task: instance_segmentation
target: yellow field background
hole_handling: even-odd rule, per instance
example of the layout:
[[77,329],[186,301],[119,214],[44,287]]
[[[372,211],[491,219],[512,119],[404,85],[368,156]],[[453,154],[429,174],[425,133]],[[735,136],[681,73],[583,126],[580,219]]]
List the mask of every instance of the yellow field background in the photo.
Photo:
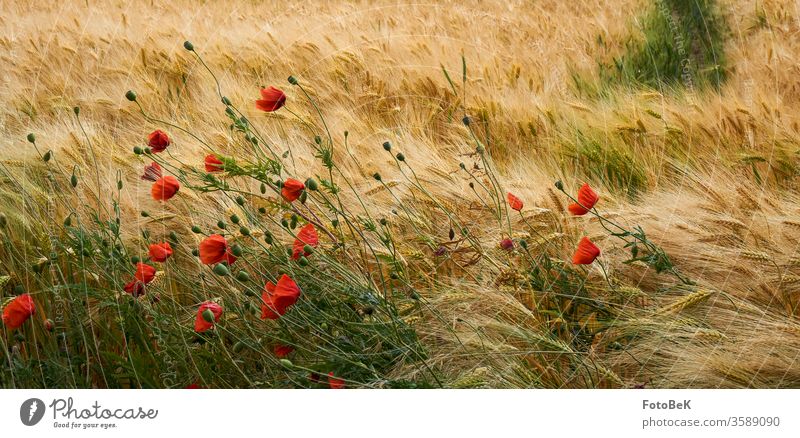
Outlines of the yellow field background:
[[[589,354],[601,387],[800,387],[800,250],[800,207],[797,188],[800,146],[800,7],[795,0],[719,1],[729,33],[725,43],[729,77],[720,90],[649,90],[621,87],[604,100],[581,96],[572,84],[574,71],[590,75],[599,60],[619,54],[647,1],[593,1],[434,2],[405,4],[396,2],[114,1],[58,2],[4,1],[0,3],[0,161],[6,175],[40,197],[27,200],[3,183],[3,213],[37,236],[52,218],[59,224],[68,210],[61,200],[48,199],[37,154],[25,138],[28,132],[66,168],[76,164],[85,183],[71,202],[81,210],[114,189],[119,171],[127,185],[120,206],[128,221],[194,239],[189,229],[196,219],[232,209],[222,198],[181,191],[175,203],[157,204],[149,198],[149,184],[139,179],[143,160],[131,153],[157,125],[146,122],[123,94],[134,89],[147,112],[193,130],[224,155],[243,156],[248,153],[232,143],[213,79],[181,44],[189,39],[219,79],[223,91],[281,151],[290,150],[292,172],[321,172],[309,139],[290,112],[260,113],[253,105],[261,86],[277,85],[288,93],[287,109],[310,121],[316,114],[285,78],[294,74],[318,101],[334,137],[341,144],[335,156],[377,215],[398,205],[370,176],[376,171],[402,195],[412,193],[380,145],[389,140],[441,200],[465,216],[490,248],[501,238],[488,232],[490,219],[473,212],[477,205],[458,170],[472,149],[457,106],[488,127],[492,141],[487,148],[507,189],[526,201],[526,215],[568,260],[583,229],[601,246],[615,290],[603,289],[605,273],[595,266],[588,271],[597,298],[631,303],[611,333],[630,335],[628,349],[613,349],[599,336]],[[503,251],[488,253],[473,267],[441,266],[409,247],[404,255],[408,264],[437,275],[425,294],[442,317],[413,321],[418,332],[436,346],[431,360],[452,376],[452,386],[536,386],[531,374],[547,375],[552,364],[530,349],[541,329],[556,330],[560,321],[542,318],[515,270],[499,262]],[[628,254],[589,219],[560,215],[567,200],[556,195],[553,183],[560,178],[571,191],[588,180],[602,197],[598,207],[623,224],[640,224],[698,286],[691,290],[664,287],[670,280],[636,264],[621,264]],[[638,193],[627,193],[588,171],[586,165],[570,154],[579,131],[619,149],[625,137],[642,185]],[[170,152],[181,162],[198,166],[209,151],[189,136],[167,128],[175,142]],[[442,69],[460,84],[463,55],[468,78],[464,95],[453,94]],[[71,111],[79,105],[93,156]],[[586,386],[565,376],[558,386]],[[137,229],[127,228],[128,239],[137,240]],[[468,354],[480,345],[481,355]]]

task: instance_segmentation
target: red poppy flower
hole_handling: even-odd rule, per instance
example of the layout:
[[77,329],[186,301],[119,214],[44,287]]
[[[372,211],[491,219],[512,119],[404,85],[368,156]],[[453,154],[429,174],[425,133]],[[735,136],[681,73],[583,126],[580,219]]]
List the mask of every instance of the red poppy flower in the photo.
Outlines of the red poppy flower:
[[294,351],[294,348],[290,346],[277,344],[277,345],[273,346],[273,351],[276,357],[280,358],[284,358]]
[[573,264],[580,264],[587,265],[592,263],[600,254],[600,249],[586,237],[583,237],[580,241],[576,250],[573,256]]
[[296,260],[302,256],[300,255],[307,256],[311,254],[304,251],[305,244],[315,248],[319,243],[318,235],[313,224],[309,223],[300,229],[293,244],[292,260]]
[[276,111],[284,105],[287,97],[283,91],[273,86],[260,89],[262,99],[256,101],[256,108],[263,111],[268,112]]
[[500,245],[501,248],[508,251],[513,249],[514,245],[513,240],[508,238],[501,240]]
[[28,293],[17,296],[3,309],[2,318],[2,322],[10,331],[20,327],[30,316],[34,314],[36,308],[32,298]]
[[573,203],[568,206],[569,211],[574,215],[583,215],[593,208],[599,198],[596,192],[585,182],[582,187],[578,191],[578,195],[577,197],[578,203]]
[[212,234],[201,242],[199,248],[199,254],[201,262],[207,265],[216,264],[225,261],[228,265],[232,265],[237,259],[233,254],[225,238],[218,234]]
[[276,319],[285,314],[289,307],[295,304],[301,293],[300,289],[294,281],[288,276],[284,274],[278,281],[277,285],[270,282],[266,283],[262,296],[262,304],[261,308],[262,312],[261,319]]
[[341,379],[335,377],[333,372],[329,372],[328,375],[328,379],[329,387],[332,389],[341,389],[345,387],[345,381]]
[[[201,333],[206,331],[213,327],[214,323],[218,322],[223,312],[222,307],[218,304],[211,301],[206,301],[199,306],[196,317],[194,328],[196,332]],[[205,319],[204,313],[207,309],[213,314],[213,322],[210,322]]]
[[168,136],[164,131],[160,130],[156,130],[148,135],[148,144],[152,151],[155,153],[163,152],[170,144],[170,140]]
[[304,184],[300,181],[293,178],[288,178],[284,183],[281,192],[282,197],[288,202],[292,202],[299,198],[305,188]]
[[521,199],[509,192],[507,194],[507,200],[509,205],[512,209],[517,211],[521,211],[524,205]]
[[156,272],[155,268],[147,264],[140,262],[136,264],[136,271],[134,275],[134,280],[128,283],[124,286],[124,290],[135,297],[140,296],[144,291],[146,285],[154,280]]
[[206,172],[219,172],[223,171],[223,161],[217,158],[217,156],[213,154],[210,154],[205,157],[204,164],[205,162],[205,168]]
[[202,389],[202,387],[197,383],[193,383],[185,387],[185,389]]
[[165,262],[173,254],[173,250],[168,242],[164,242],[156,244],[151,244],[149,247],[149,253],[150,259],[156,262]]
[[151,194],[154,200],[166,201],[173,197],[178,191],[180,187],[178,180],[172,176],[166,176],[157,180],[153,185],[151,189]]
[[141,175],[141,180],[147,180],[155,182],[162,177],[162,170],[160,166],[156,162],[152,162],[149,166],[145,166],[143,175]]

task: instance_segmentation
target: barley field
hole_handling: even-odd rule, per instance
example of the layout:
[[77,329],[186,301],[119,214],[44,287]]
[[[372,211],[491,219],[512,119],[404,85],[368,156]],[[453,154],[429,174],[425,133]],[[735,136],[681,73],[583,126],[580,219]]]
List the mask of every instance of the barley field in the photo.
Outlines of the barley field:
[[0,387],[15,388],[800,388],[800,191],[800,63],[800,7],[791,0],[675,0],[452,2],[71,1],[47,2],[0,1],[0,305],[2,309]]

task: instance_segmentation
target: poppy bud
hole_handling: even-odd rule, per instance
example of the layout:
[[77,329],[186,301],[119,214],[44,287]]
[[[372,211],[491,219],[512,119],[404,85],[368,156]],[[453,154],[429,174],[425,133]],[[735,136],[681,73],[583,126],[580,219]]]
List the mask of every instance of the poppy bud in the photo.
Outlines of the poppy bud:
[[267,193],[266,192],[266,184],[262,183],[260,186],[260,192],[263,194]]
[[70,227],[71,225],[71,215],[68,215],[65,219],[63,223],[65,227]]
[[281,225],[285,228],[289,228],[289,223],[287,219],[286,218],[282,218],[281,221]]
[[237,244],[235,244],[231,247],[231,251],[234,256],[239,257],[241,256],[243,252],[242,247]]
[[460,164],[459,162],[459,166],[462,170],[466,170],[466,167],[464,163],[462,161]]
[[224,96],[222,98],[222,103],[229,106],[230,104],[231,106],[231,102],[228,97]]
[[319,137],[318,135],[314,137],[314,140],[317,145],[320,145],[322,140],[320,136]]
[[52,155],[51,151],[47,151],[43,156],[43,161],[45,162],[49,162],[50,160]]
[[199,250],[196,248],[192,250],[192,255],[196,257],[199,256]]
[[240,220],[238,216],[234,214],[234,215],[231,216],[230,219],[232,223],[237,224],[241,221]]
[[379,221],[382,226],[386,226],[388,222],[387,221],[385,218],[381,218],[380,221]]
[[400,153],[399,152],[396,156],[397,160],[401,162],[403,162],[405,161],[405,157],[404,154]]
[[228,107],[227,109],[226,107],[225,113],[229,116],[235,118],[235,114],[233,110],[232,109]]
[[248,282],[250,279],[249,273],[245,271],[239,271],[236,277],[238,281],[243,282]]
[[136,93],[130,90],[126,92],[125,97],[130,101],[136,101],[137,97]]
[[222,229],[224,229],[226,228],[226,224],[222,221],[218,221],[217,226]]
[[214,313],[209,309],[207,309],[202,312],[202,317],[206,322],[213,323],[215,319]]
[[136,256],[132,256],[130,260],[132,264],[136,264],[140,262],[140,257]]
[[173,231],[172,230],[169,234],[169,239],[174,243],[176,243],[178,241],[178,237],[176,233]]
[[262,214],[266,214],[267,212],[266,208],[264,207],[259,207],[258,210],[259,213]]
[[527,242],[528,241],[520,239],[519,242],[520,246],[524,249],[527,249],[528,245],[527,246]]
[[141,232],[142,236],[145,240],[149,240],[150,236],[150,232],[147,230],[142,230]]
[[54,324],[52,320],[50,319],[46,319],[44,323],[44,327],[48,332],[52,332],[54,327]]
[[244,236],[250,236],[250,230],[246,227],[240,227],[240,233]]
[[303,248],[304,254],[309,255],[314,252],[314,248],[310,245],[304,245]]
[[191,231],[196,234],[200,234],[202,231],[199,226],[194,225],[196,226],[192,226]]
[[73,173],[70,181],[73,188],[76,188],[78,184],[78,180],[77,176]]
[[271,234],[267,232],[264,237],[264,239],[266,243],[271,245],[274,242],[273,237]]
[[293,363],[290,360],[286,359],[280,359],[280,363],[285,367],[290,369],[294,367]]
[[80,112],[80,108],[77,106],[76,105],[73,109],[74,114],[77,116],[78,116]]
[[373,178],[378,181],[382,181],[382,178],[380,174],[379,173],[375,173],[374,175],[373,173]]
[[225,264],[219,263],[213,268],[213,272],[218,275],[221,276],[226,276],[229,274],[229,270]]
[[305,183],[306,188],[312,191],[316,191],[318,189],[318,185],[316,181],[312,178],[308,178]]
[[483,154],[485,150],[482,144],[478,144],[478,146],[476,148],[476,152],[479,154]]
[[502,249],[507,250],[507,251],[512,250],[514,245],[513,240],[507,238],[502,240],[501,239],[500,245]]
[[146,155],[152,154],[152,149],[150,147],[146,147],[145,149],[144,147],[144,154],[148,154]]
[[339,224],[339,220],[337,219],[335,219],[331,221],[331,225],[335,228],[337,228]]
[[391,143],[388,141],[387,141],[383,143],[383,149],[386,151],[391,151]]
[[117,185],[118,190],[121,190],[123,187],[123,182],[122,180],[118,180]]
[[144,151],[143,150],[141,147],[137,146],[136,145],[133,149],[134,154],[138,155],[142,155]]
[[194,51],[194,47],[192,43],[188,40],[183,43],[184,48],[188,51]]
[[1,227],[5,228],[7,224],[7,218],[4,213],[0,213],[0,227]]
[[298,80],[293,76],[289,76],[287,80],[292,85],[296,85],[298,84]]
[[296,228],[298,220],[298,216],[297,216],[294,214],[293,214],[290,219],[290,226],[292,229]]
[[237,196],[236,201],[240,206],[243,206],[245,203],[245,201],[243,197],[239,196]]
[[469,116],[465,116],[462,118],[462,122],[465,126],[469,126],[471,122],[471,118],[470,120]]
[[309,262],[307,258],[303,256],[299,258],[298,263],[302,266],[308,266]]
[[469,182],[468,186],[472,189],[474,189],[474,184],[473,182]]
[[27,141],[29,141],[31,143],[35,143],[35,135],[33,133],[29,133],[28,135],[27,133]]
[[558,190],[563,191],[563,182],[560,180],[559,180],[555,182],[555,186]]

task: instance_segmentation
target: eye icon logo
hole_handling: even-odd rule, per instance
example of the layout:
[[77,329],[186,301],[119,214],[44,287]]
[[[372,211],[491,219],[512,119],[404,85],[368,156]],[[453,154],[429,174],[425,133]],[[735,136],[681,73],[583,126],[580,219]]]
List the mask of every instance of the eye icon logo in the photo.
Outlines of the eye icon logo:
[[43,401],[37,398],[32,398],[23,402],[20,408],[20,418],[23,424],[27,426],[34,426],[42,419],[45,413],[45,405]]

